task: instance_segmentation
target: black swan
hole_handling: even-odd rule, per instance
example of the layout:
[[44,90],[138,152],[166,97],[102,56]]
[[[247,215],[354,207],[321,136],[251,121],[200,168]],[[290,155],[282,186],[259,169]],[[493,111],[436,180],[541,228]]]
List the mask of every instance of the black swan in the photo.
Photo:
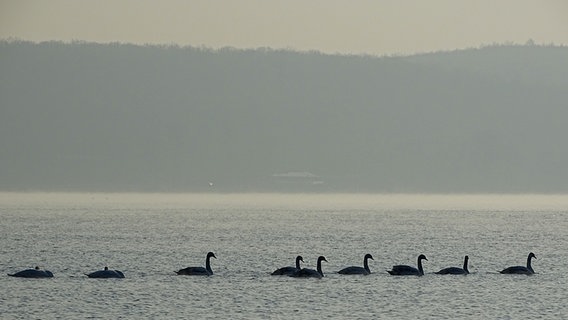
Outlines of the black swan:
[[524,274],[529,275],[534,274],[534,270],[532,268],[531,263],[531,259],[533,258],[537,259],[534,253],[530,252],[527,259],[527,263],[526,267],[522,266],[515,266],[509,267],[501,271],[500,272],[500,273],[505,274]]
[[469,258],[466,254],[464,261],[463,268],[455,267],[451,267],[445,268],[435,273],[438,274],[444,275],[447,274],[469,274],[468,266],[468,262]]
[[206,266],[205,268],[201,267],[188,267],[175,272],[179,275],[193,275],[208,276],[213,275],[213,272],[210,265],[210,259],[211,257],[216,258],[215,254],[212,252],[208,252],[206,259]]
[[46,270],[42,270],[37,266],[33,269],[28,269],[20,271],[14,274],[9,274],[7,275],[15,277],[32,278],[49,278],[53,277],[53,273],[50,271]]
[[295,263],[295,267],[289,267],[291,266],[279,268],[270,274],[272,275],[288,275],[288,276],[292,275],[300,270],[300,261],[303,262],[303,257],[298,255],[296,258]]
[[124,274],[121,271],[117,270],[110,270],[105,266],[104,270],[100,270],[87,274],[86,275],[90,278],[125,278]]
[[424,256],[426,255],[421,254],[420,256],[419,254],[417,265],[418,263],[418,269],[407,265],[397,265],[393,266],[392,270],[389,270],[388,273],[392,275],[402,276],[403,275],[413,275],[420,276],[424,275],[424,273],[421,260],[429,260]]
[[374,259],[371,254],[366,254],[364,257],[364,264],[363,262],[364,267],[354,266],[347,267],[337,272],[340,274],[348,274],[346,275],[355,274],[369,275],[371,272],[368,266],[368,259],[370,259],[374,260]]
[[320,278],[324,277],[321,266],[321,262],[324,261],[328,262],[324,256],[319,256],[317,262],[317,270],[310,269],[306,268],[303,268],[291,275],[293,277],[303,277]]

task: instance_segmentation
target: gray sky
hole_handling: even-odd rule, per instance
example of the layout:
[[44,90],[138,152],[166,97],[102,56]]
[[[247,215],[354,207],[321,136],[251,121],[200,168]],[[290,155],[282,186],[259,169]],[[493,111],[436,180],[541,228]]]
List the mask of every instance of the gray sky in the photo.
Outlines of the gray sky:
[[55,40],[82,40],[98,42],[159,43],[214,47],[232,46],[239,48],[269,47],[302,50],[316,50],[331,53],[403,54],[474,47],[487,44],[510,42],[523,44],[532,38],[537,44],[568,44],[568,1],[564,0],[346,0],[164,0],[157,1],[135,0],[49,0],[0,0],[0,38],[13,37],[32,41]]

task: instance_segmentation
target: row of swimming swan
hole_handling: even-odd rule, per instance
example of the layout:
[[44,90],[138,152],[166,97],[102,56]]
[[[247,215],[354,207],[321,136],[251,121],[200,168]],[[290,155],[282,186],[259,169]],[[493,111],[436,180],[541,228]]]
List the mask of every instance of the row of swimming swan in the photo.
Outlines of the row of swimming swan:
[[[271,275],[287,275],[293,277],[311,277],[320,278],[324,276],[321,266],[322,261],[327,261],[325,257],[320,256],[317,261],[317,270],[304,268],[300,268],[300,262],[303,262],[303,258],[297,255],[295,267],[285,267],[275,270]],[[406,265],[395,265],[387,272],[392,275],[399,276],[409,275],[420,276],[424,275],[422,260],[428,260],[424,254],[419,254],[417,261],[417,268]],[[506,268],[499,272],[503,274],[522,274],[529,275],[534,274],[531,264],[531,259],[536,257],[534,253],[530,252],[528,256],[526,266],[514,266]],[[368,264],[369,259],[374,260],[371,254],[365,254],[363,261],[363,267],[355,266],[347,267],[338,271],[339,274],[358,274],[367,275],[371,273]],[[464,259],[463,267],[447,267],[435,273],[445,275],[448,274],[469,274],[468,265],[469,257],[466,255]]]
[[[280,268],[271,273],[271,275],[285,275],[293,277],[297,277],[320,278],[324,277],[321,265],[323,261],[327,261],[323,255],[318,257],[316,270],[300,267],[300,262],[304,262],[302,256],[297,256],[295,262],[295,267],[286,267]],[[406,265],[395,265],[388,272],[389,274],[399,276],[409,275],[420,276],[424,275],[422,260],[428,261],[425,255],[419,254],[417,262],[417,268]],[[208,276],[213,275],[210,262],[210,258],[217,258],[213,252],[208,252],[205,267],[188,267],[174,272],[180,275],[193,275]],[[530,252],[528,256],[526,266],[514,266],[506,268],[499,272],[503,274],[522,274],[529,275],[534,274],[531,264],[532,257],[536,259],[535,253]],[[356,274],[367,275],[371,273],[368,264],[369,259],[374,260],[371,254],[365,254],[363,261],[363,267],[357,266],[353,266],[347,267],[338,271],[339,274]],[[37,266],[35,269],[29,269],[8,275],[16,277],[36,278],[53,277],[53,275],[50,271],[40,270]],[[120,271],[116,270],[109,270],[106,266],[103,270],[96,271],[86,275],[91,278],[124,278],[124,274]],[[464,259],[463,267],[447,267],[435,273],[437,274],[469,274],[468,265],[469,257],[466,255]]]

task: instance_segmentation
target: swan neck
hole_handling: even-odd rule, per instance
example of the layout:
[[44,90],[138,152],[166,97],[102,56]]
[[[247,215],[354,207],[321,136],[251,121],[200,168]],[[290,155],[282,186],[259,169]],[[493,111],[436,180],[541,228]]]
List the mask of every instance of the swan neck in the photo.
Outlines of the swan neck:
[[527,259],[527,269],[528,269],[532,272],[534,272],[532,268],[531,263],[532,256],[529,255]]
[[418,261],[418,269],[420,274],[422,275],[424,274],[422,264],[422,259],[419,258]]
[[300,259],[296,259],[296,264],[295,265],[296,269],[300,269]]
[[466,271],[468,273],[469,273],[468,268],[468,259],[466,258],[464,259],[463,270]]
[[322,265],[321,267],[322,260],[320,259],[318,259],[317,264],[317,272],[321,275],[323,276]]
[[208,256],[207,255],[206,262],[206,270],[211,273],[212,273],[211,265],[210,264],[210,258],[212,257]]
[[366,257],[364,260],[364,268],[367,272],[371,272],[370,271],[368,264],[368,260]]

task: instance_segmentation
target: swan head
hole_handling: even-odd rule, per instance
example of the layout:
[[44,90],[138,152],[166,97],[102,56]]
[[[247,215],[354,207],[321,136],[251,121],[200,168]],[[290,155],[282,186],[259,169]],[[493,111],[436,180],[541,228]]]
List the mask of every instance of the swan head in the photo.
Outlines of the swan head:
[[534,258],[536,259],[536,257],[534,253],[532,252],[530,252],[528,256],[529,259]]
[[328,262],[324,256],[319,256],[318,259],[318,263],[322,261]]
[[371,254],[367,254],[364,256],[364,260],[365,260],[369,259],[374,260],[374,259]]
[[424,260],[428,261],[428,260],[424,254],[420,254],[418,258],[419,262],[420,260]]
[[105,266],[104,269],[106,272],[108,270],[108,266]]
[[300,261],[304,262],[303,257],[299,255],[299,256],[296,257],[296,261]]
[[208,252],[207,257],[207,259],[212,258],[210,257],[216,258],[215,254],[212,252]]

